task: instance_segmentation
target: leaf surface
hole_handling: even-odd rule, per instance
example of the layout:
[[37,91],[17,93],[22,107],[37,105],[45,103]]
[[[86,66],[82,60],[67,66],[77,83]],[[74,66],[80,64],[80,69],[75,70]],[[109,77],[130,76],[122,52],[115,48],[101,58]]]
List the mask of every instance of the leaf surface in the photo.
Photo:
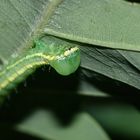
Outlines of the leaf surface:
[[65,0],[56,10],[54,15],[50,18],[50,22],[49,23],[46,27],[45,32],[49,34],[76,41],[90,44],[99,45],[105,47],[124,49],[140,51],[140,38],[139,40],[140,32],[140,7],[138,4],[134,4],[121,0],[113,1],[115,0],[87,0],[89,1],[82,0],[74,1],[76,0],[68,1],[70,0]]
[[[31,134],[35,134],[41,137],[42,138],[48,138],[48,137],[55,140],[72,140],[70,139],[77,140],[86,140],[84,139],[93,140],[91,139],[100,140],[110,140],[106,133],[103,130],[99,124],[89,115],[85,113],[79,113],[68,126],[64,126],[60,124],[62,123],[58,121],[57,118],[54,117],[52,113],[48,111],[40,110],[31,115],[28,119],[24,121],[19,125],[17,125],[17,127],[18,131],[25,132]],[[41,121],[38,121],[39,120]]]

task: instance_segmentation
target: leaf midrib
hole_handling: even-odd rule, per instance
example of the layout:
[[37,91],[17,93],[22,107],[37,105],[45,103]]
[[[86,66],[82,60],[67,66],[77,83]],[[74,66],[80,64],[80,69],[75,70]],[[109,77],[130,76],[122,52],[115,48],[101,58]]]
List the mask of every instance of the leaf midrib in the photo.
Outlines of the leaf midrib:
[[32,47],[34,43],[34,40],[38,40],[40,38],[45,35],[44,30],[44,29],[48,22],[50,18],[54,12],[56,8],[63,0],[50,0],[48,6],[44,6],[44,8],[40,17],[41,18],[37,18],[39,19],[35,22],[34,27],[32,30],[30,35],[27,40],[23,45],[23,49],[27,49]]

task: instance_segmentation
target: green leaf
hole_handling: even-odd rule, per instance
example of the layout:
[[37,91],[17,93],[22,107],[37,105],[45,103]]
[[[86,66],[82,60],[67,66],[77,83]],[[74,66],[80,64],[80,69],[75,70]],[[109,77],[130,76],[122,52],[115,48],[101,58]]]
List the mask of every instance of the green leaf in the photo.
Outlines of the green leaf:
[[[106,97],[110,97],[110,96],[107,92],[103,91],[94,85],[97,81],[96,80],[92,80],[95,81],[93,83],[88,81],[88,79],[87,81],[85,77],[84,79],[80,79],[78,84],[77,91],[76,92],[81,95],[88,96],[103,97],[108,98]],[[72,82],[71,83],[72,85]]]
[[39,136],[42,138],[48,138],[56,140],[86,140],[84,139],[91,140],[109,140],[109,138],[99,124],[92,118],[88,114],[84,113],[81,113],[76,116],[68,126],[66,125],[63,126],[51,112],[43,110],[38,110],[32,114],[26,119],[19,124],[16,128],[18,131],[30,134]]
[[74,1],[76,0],[68,1],[70,0],[65,0],[56,10],[54,15],[51,17],[50,21],[46,27],[45,30],[46,33],[60,37],[65,38],[76,41],[85,43],[99,45],[105,47],[124,49],[140,51],[140,38],[139,40],[140,32],[140,7],[138,4],[134,4],[134,5],[128,2],[121,0],[113,1],[115,0],[82,0]]
[[81,47],[82,58],[81,56],[82,61],[81,66],[82,67],[87,71],[86,73],[87,77],[89,77],[93,78],[93,73],[96,72],[100,74],[104,75],[111,78],[112,79],[120,81],[135,87],[136,88],[140,89],[140,66],[140,54],[139,52],[135,52],[119,50],[105,49],[96,47],[88,46],[81,46],[80,49]]
[[37,1],[31,0],[21,0],[23,1],[15,0],[9,0],[7,1],[1,1],[0,8],[0,64],[6,64],[12,59],[24,52],[26,50],[33,46],[33,40],[37,38],[42,35],[42,31],[44,24],[46,24],[48,20],[48,19],[57,5],[62,1],[60,0],[55,0],[51,1],[47,0],[41,0]]
[[[21,1],[17,0],[11,0],[7,1],[2,1],[0,7],[1,11],[0,16],[0,67],[2,67],[12,60],[13,64],[16,60],[16,57],[22,54],[27,52],[29,48],[33,47],[33,43],[35,39],[41,38],[46,34],[54,35],[55,36],[74,41],[77,41],[72,43],[80,44],[82,51],[86,54],[82,55],[82,61],[81,66],[85,69],[89,70],[92,72],[96,72],[111,78],[125,83],[135,87],[139,89],[140,78],[139,69],[140,65],[139,60],[139,52],[126,52],[118,50],[97,49],[92,45],[90,49],[85,44],[93,44],[98,45],[105,47],[118,48],[122,49],[140,51],[140,42],[139,38],[140,32],[140,23],[139,25],[140,18],[139,14],[140,10],[140,6],[137,4],[132,4],[128,2],[121,0],[115,1],[111,0],[109,1],[99,0],[101,1],[91,0],[86,1],[84,0],[75,1],[63,0],[42,0],[34,2],[33,0],[25,0]],[[9,77],[6,74],[5,78]],[[21,77],[22,80],[26,79]],[[89,78],[91,75],[89,73]]]
[[98,100],[98,102],[95,101],[90,107],[87,107],[87,109],[92,116],[97,119],[106,131],[110,133],[110,135],[114,136],[116,139],[117,135],[119,140],[119,136],[122,139],[133,140],[131,139],[139,140],[140,138],[140,112],[136,105],[128,103],[123,101],[117,100],[104,100],[100,99],[102,100]]

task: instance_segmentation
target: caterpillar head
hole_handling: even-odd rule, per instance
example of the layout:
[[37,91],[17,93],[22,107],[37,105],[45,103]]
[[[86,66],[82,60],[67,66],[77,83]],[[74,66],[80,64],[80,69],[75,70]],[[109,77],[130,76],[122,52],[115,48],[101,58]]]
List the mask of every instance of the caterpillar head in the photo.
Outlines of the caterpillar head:
[[74,48],[69,48],[61,54],[56,56],[54,61],[53,59],[50,63],[51,66],[60,74],[65,76],[75,72],[79,66],[80,64],[80,51],[78,47],[72,47]]
[[36,41],[36,45],[39,49],[39,52],[41,49],[43,53],[47,56],[51,56],[52,57],[48,57],[48,61],[49,63],[59,74],[64,75],[68,75],[76,71],[76,70],[80,64],[80,51],[78,47],[75,47],[71,45],[56,44],[54,43],[48,44],[42,41]]

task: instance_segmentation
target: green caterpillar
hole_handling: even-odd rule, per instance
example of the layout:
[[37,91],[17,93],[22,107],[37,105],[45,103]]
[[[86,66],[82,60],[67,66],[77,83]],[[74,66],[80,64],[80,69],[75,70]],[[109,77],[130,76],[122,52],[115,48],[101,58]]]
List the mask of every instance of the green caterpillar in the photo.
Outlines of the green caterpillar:
[[6,66],[5,67],[1,72],[0,70],[0,93],[1,95],[2,91],[13,88],[15,85],[15,83],[17,83],[21,81],[28,75],[38,67],[42,65],[44,65],[48,64],[52,67],[60,74],[66,76],[64,75],[68,75],[76,71],[80,63],[80,51],[78,47],[76,46],[73,47],[69,46],[61,45],[57,45],[53,43],[49,44],[47,44],[43,41],[40,40],[35,42],[35,47],[31,49],[25,54],[24,54],[20,57],[14,62],[12,62]]

